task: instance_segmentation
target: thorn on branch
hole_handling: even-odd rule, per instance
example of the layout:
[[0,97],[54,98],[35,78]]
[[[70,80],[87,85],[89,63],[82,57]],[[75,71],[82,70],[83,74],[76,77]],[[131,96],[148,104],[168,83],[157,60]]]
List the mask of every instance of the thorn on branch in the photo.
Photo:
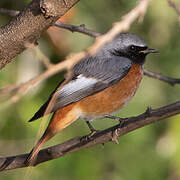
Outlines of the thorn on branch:
[[118,139],[118,129],[114,130],[116,131],[112,131],[112,140],[115,144],[119,144]]
[[150,106],[148,107],[147,108],[145,112],[145,115],[148,117],[152,116],[151,115],[152,108]]

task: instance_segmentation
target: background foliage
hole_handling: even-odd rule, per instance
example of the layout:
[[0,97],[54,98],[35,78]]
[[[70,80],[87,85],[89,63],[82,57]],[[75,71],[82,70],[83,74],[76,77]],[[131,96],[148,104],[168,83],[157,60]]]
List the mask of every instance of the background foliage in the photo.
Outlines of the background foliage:
[[[134,131],[123,137],[119,138],[119,146],[112,143],[106,143],[104,149],[102,146],[98,146],[73,153],[62,158],[44,163],[38,166],[32,170],[30,179],[48,179],[55,180],[59,179],[68,180],[72,179],[77,180],[81,179],[92,180],[110,179],[113,180],[155,180],[171,180],[180,179],[180,143],[179,139],[180,135],[180,116],[174,116],[169,121],[165,120],[138,130]],[[0,123],[0,155],[3,156],[18,154],[30,151],[36,138],[37,133],[39,128],[40,120],[33,123],[27,122],[40,105],[44,102],[55,87],[63,79],[63,73],[60,73],[34,88],[25,96],[16,103],[7,104],[7,99],[1,98],[0,112],[1,116]],[[166,1],[154,1],[150,5],[142,23],[135,22],[130,31],[138,34],[146,40],[150,47],[161,50],[159,55],[149,55],[145,67],[149,70],[173,77],[180,77],[180,63],[179,59],[180,55],[180,38],[179,33],[180,29],[176,14],[173,9],[169,7]],[[67,17],[62,20],[76,25],[85,24],[87,28],[103,33],[107,31],[115,21],[119,21],[121,17],[135,6],[136,0],[99,0],[98,2],[94,0],[84,0],[79,2]],[[144,77],[143,81],[135,97],[118,115],[122,117],[132,116],[144,112],[147,106],[154,108],[171,103],[180,99],[180,86],[172,87],[160,81]],[[65,55],[85,49],[93,42],[92,38],[81,34],[68,32],[64,30],[55,30],[51,28],[39,41],[39,45],[42,51],[50,58],[54,64],[64,59]],[[34,54],[30,50],[26,50],[0,72],[0,87],[10,84],[24,82],[43,71],[43,67]],[[83,135],[89,132],[83,120],[79,120],[59,134],[49,142],[45,146],[56,144],[62,142],[75,136]],[[24,168],[0,173],[0,179],[7,180],[23,179],[27,169]],[[11,9],[21,10],[28,2],[24,0],[15,1],[13,0],[0,0],[0,7]],[[112,120],[106,119],[99,121],[92,122],[96,129],[103,129],[117,123]],[[10,19],[9,17],[0,15],[0,25],[6,24]],[[50,37],[50,34],[58,40],[53,44]]]

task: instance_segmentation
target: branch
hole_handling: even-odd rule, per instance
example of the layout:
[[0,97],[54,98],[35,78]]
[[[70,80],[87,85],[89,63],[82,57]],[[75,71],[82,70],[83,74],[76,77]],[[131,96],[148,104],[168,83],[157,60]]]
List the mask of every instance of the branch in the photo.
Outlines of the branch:
[[8,63],[17,55],[21,53],[22,51],[26,49],[26,43],[36,43],[40,36],[46,29],[57,21],[57,19],[66,13],[70,8],[76,4],[79,0],[66,0],[66,3],[64,3],[64,0],[32,0],[32,2],[25,8],[6,25],[0,28],[0,69],[1,69]]
[[15,10],[11,10],[2,8],[0,8],[0,14],[3,14],[8,15],[13,17],[19,14],[19,11]]
[[151,72],[145,69],[142,71],[144,71],[144,75],[145,75],[152,78],[158,79],[164,82],[168,83],[173,86],[176,84],[180,84],[180,79],[168,77],[157,73]]
[[[54,25],[57,27],[58,27],[68,30],[72,32],[77,32],[93,37],[97,37],[101,35],[101,33],[96,32],[92,30],[85,28],[85,25],[84,24],[77,26],[69,24],[63,23],[59,21],[56,21]],[[19,14],[21,12],[16,10],[12,10],[1,8],[0,8],[0,14],[5,14],[13,17]]]
[[175,3],[173,0],[168,0],[168,2],[169,6],[173,8],[176,12],[178,16],[179,22],[180,20],[180,5]]
[[77,32],[93,37],[98,37],[98,36],[102,35],[102,34],[86,28],[85,29],[85,25],[83,24],[78,26],[67,24],[57,21],[55,24],[55,26],[65,29],[66,29],[72,32]]
[[[138,116],[134,117],[126,118],[124,122],[122,128],[120,125],[116,125],[107,129],[100,131],[94,135],[90,138],[91,139],[84,138],[88,136],[78,137],[76,137],[61,144],[44,149],[39,152],[36,162],[34,166],[43,162],[58,158],[67,154],[83,149],[94,146],[98,144],[107,143],[105,142],[113,141],[117,142],[117,138],[144,126],[154,123],[161,120],[175,115],[180,113],[180,101],[177,102],[160,108],[155,109],[151,109],[149,107],[146,112]],[[0,171],[20,168],[27,166],[24,163],[25,159],[27,158],[28,154],[20,154],[22,155],[17,155],[9,157],[4,157],[0,158]]]
[[54,64],[52,64],[47,56],[40,50],[38,46],[35,46],[31,44],[30,45],[28,48],[30,48],[35,55],[43,64],[46,68],[47,69],[51,68]]

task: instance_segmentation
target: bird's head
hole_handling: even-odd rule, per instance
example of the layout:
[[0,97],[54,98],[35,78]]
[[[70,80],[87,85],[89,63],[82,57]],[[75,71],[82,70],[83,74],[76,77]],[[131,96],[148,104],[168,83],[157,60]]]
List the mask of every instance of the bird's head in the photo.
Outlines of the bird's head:
[[142,39],[138,36],[134,34],[128,33],[122,33],[118,35],[117,35],[112,42],[106,44],[103,48],[105,50],[109,52],[114,55],[119,56],[126,57],[136,63],[143,64],[145,60],[146,55],[147,55],[150,53],[156,53],[160,51],[154,49],[148,48],[148,47],[144,40]]

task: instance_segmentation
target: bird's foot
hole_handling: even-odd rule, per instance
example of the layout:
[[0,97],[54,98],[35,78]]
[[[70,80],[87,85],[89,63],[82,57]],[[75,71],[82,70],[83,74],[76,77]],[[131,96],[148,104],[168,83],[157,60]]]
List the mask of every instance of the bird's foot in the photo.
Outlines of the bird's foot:
[[85,140],[86,142],[93,139],[93,135],[94,136],[101,131],[99,130],[94,129],[94,128],[89,121],[86,121],[87,124],[91,132],[89,132],[91,133],[87,135],[82,137],[81,140],[82,141],[84,142]]
[[100,130],[95,130],[95,128],[92,132],[91,130],[91,133],[82,137],[80,140],[80,141],[85,142],[89,141],[93,139],[93,135],[94,137],[98,132],[99,134]]

